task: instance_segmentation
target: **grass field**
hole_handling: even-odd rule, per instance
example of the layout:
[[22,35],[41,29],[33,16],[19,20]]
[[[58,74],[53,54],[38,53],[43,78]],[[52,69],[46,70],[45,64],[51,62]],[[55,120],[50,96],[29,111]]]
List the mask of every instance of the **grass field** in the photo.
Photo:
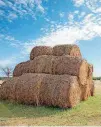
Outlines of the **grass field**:
[[76,107],[72,109],[62,109],[50,107],[40,107],[28,106],[14,103],[10,103],[6,101],[0,101],[0,125],[100,125],[101,127],[101,82],[99,81],[94,81],[96,82],[95,84],[96,88],[95,91],[95,95],[94,97],[90,97],[87,101],[83,102],[82,102]]

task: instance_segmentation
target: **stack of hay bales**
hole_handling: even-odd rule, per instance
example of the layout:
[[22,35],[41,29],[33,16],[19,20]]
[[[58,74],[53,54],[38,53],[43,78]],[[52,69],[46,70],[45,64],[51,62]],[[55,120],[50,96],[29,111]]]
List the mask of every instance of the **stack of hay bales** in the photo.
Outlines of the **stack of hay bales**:
[[30,60],[26,62],[23,62],[17,65],[14,70],[13,74],[13,78],[8,80],[3,83],[0,89],[0,98],[3,99],[7,99],[11,101],[16,101],[20,103],[30,104],[37,105],[57,106],[62,108],[73,107],[77,105],[80,101],[85,100],[90,96],[94,96],[94,84],[92,78],[93,71],[92,70],[93,66],[87,63],[87,61],[83,59],[78,46],[74,45],[61,45],[53,47],[43,46],[38,46],[33,48],[30,54]]

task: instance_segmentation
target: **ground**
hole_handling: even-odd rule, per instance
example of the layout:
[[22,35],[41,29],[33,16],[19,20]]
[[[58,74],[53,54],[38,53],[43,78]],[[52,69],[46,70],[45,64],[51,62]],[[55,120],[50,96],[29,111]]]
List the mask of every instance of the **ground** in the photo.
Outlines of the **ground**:
[[101,127],[101,81],[96,81],[95,84],[95,95],[94,97],[90,97],[87,101],[82,102],[78,105],[72,109],[62,109],[50,107],[40,107],[28,106],[14,103],[10,103],[6,101],[0,101],[0,125],[61,125],[59,126],[64,125],[100,125]]

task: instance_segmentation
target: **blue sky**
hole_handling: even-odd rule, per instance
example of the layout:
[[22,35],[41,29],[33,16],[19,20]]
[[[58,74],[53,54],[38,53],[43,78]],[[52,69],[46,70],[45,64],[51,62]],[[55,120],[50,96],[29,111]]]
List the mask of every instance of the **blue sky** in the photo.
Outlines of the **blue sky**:
[[[13,68],[17,63],[28,60],[29,58],[29,54],[32,48],[33,47],[37,45],[48,45],[53,46],[57,44],[75,44],[79,45],[80,48],[83,56],[83,58],[87,59],[90,64],[91,62],[94,66],[94,76],[101,76],[101,21],[101,0],[0,0],[0,67],[4,67],[8,66]],[[0,74],[2,75],[2,71]]]

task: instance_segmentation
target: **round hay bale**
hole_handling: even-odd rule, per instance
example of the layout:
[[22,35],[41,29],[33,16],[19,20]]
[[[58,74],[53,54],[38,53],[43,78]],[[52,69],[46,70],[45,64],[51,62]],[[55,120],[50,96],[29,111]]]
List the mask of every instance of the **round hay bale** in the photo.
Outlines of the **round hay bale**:
[[2,99],[5,99],[12,100],[16,101],[20,103],[30,104],[37,105],[57,106],[62,108],[73,107],[77,105],[80,101],[80,88],[78,83],[77,78],[76,76],[64,75],[59,75],[41,74],[36,74],[28,73],[30,74],[25,74],[21,76],[12,78],[12,80],[8,80],[2,84],[4,85],[2,87],[1,85],[2,93]]
[[59,75],[66,74],[74,76],[77,76],[79,79],[81,85],[85,85],[87,84],[88,72],[88,64],[86,60],[81,59],[77,57],[69,56],[52,56],[42,55],[44,56],[39,56],[34,59],[33,62],[34,60],[33,64],[34,62],[35,73],[39,73],[54,74]]
[[54,74],[59,75],[66,74],[74,76],[77,76],[79,79],[81,85],[85,85],[87,84],[88,70],[88,65],[86,60],[81,59],[77,57],[65,56],[55,56],[41,55],[43,56],[39,56],[34,59],[34,60],[22,63],[17,65],[15,68],[13,75],[15,76],[19,76],[25,73],[39,73]]
[[87,83],[88,84],[84,86],[80,86],[81,92],[81,101],[83,101],[87,100],[90,95],[91,97],[91,93],[89,84]]
[[24,73],[28,73],[29,72],[29,68],[30,62],[28,61],[20,63],[17,65],[16,66],[13,72],[13,76],[16,77],[22,75]]
[[86,86],[80,86],[81,88],[81,94],[82,92],[81,96],[81,100],[88,100],[86,99],[90,96],[93,96],[94,94],[94,88],[93,77],[92,79],[93,75],[93,65],[89,64],[88,65],[88,71],[87,84]]
[[91,96],[94,96],[94,89],[96,88],[94,88],[93,75],[93,65],[92,64],[88,64],[89,71],[88,72],[88,79],[89,83],[90,91]]
[[58,45],[54,47],[53,48],[53,55],[58,56],[67,55],[79,57],[81,58],[82,57],[81,54],[79,47],[77,45],[73,45],[70,44],[66,45]]
[[43,78],[41,87],[40,96],[40,103],[43,105],[53,106],[57,106],[63,108],[64,108],[71,107],[69,108],[76,106],[80,101],[81,92],[80,89],[77,79],[77,77],[76,76],[64,75],[47,75],[47,76]]
[[34,65],[34,61],[28,61],[20,63],[17,65],[16,66],[13,72],[13,76],[16,77],[20,76],[25,73],[34,73],[35,72]]
[[85,85],[87,84],[88,70],[88,64],[86,60],[78,58],[79,57],[67,56],[56,56],[55,58],[54,56],[53,67],[53,73],[56,74],[61,74],[59,75],[64,74],[68,74],[73,76],[77,76],[79,79],[79,81],[81,85]]
[[32,60],[36,57],[42,55],[52,55],[53,54],[52,51],[53,51],[52,47],[48,46],[37,46],[33,48],[30,54],[30,60]]
[[15,100],[15,87],[18,80],[18,77],[16,77],[16,79],[15,77],[13,81],[13,78],[11,78],[3,82],[3,84],[1,86],[1,99],[6,100],[10,100],[11,101]]
[[43,74],[34,74],[28,73],[30,74],[25,74],[19,77],[19,79],[16,86],[16,91],[15,93],[16,97],[16,101],[20,103],[30,104],[37,105],[37,106],[40,105],[39,99],[40,89],[41,84],[42,80],[45,75]]
[[34,59],[34,61],[35,73],[41,73],[52,74],[52,73],[53,67],[52,69],[53,63],[52,65],[53,60],[53,56],[49,55],[51,56],[43,55],[41,56],[39,56]]
[[91,89],[90,93],[91,91],[91,96],[94,96],[95,90],[94,81],[92,81]]

